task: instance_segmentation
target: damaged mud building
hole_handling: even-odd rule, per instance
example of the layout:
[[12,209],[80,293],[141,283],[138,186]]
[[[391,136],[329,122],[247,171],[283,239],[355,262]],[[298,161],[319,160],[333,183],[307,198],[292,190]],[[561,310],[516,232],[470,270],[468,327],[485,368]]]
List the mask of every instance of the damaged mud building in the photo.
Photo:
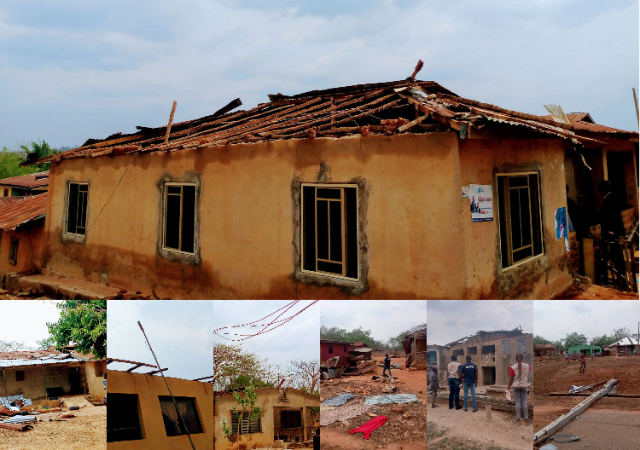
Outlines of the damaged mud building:
[[422,369],[427,369],[427,329],[425,328],[418,330],[406,335],[404,340],[402,342],[405,353],[407,355],[406,366],[407,368]]
[[31,405],[36,406],[43,404],[51,400],[60,400],[65,396],[69,396],[83,394],[104,400],[105,396],[103,381],[106,370],[106,361],[94,359],[91,355],[83,355],[71,350],[60,351],[52,350],[0,352],[0,404],[20,398],[29,399]]
[[437,83],[410,80],[343,87],[291,95],[270,95],[270,101],[249,110],[232,112],[241,103],[238,99],[210,116],[155,128],[138,126],[138,133],[112,135],[103,140],[89,139],[82,147],[37,160],[28,160],[23,165],[51,163],[42,266],[43,272],[170,298],[339,298],[352,295],[364,298],[550,298],[572,284],[571,262],[562,240],[555,239],[555,210],[567,206],[566,183],[580,208],[601,203],[594,187],[598,178],[611,178],[636,219],[638,215],[637,164],[638,133],[603,127],[583,118],[570,121],[522,113],[460,97]]
[[[321,379],[338,378],[344,376],[356,376],[375,371],[376,364],[372,356],[372,348],[363,347],[339,341],[321,339],[321,358],[320,373]],[[336,355],[329,351],[333,351],[334,345],[336,345],[338,351]],[[328,350],[323,352],[323,346]]]
[[160,374],[168,369],[160,369],[149,364],[125,360],[108,358],[106,363],[111,364],[115,362],[128,365],[126,370],[108,370],[108,374],[107,447],[110,450],[149,449],[181,450],[190,447],[188,433],[197,449],[213,450],[213,393],[212,376],[195,380],[189,380],[170,377],[164,377],[178,406],[184,425],[177,413],[174,403]]
[[[234,413],[233,409],[234,405],[241,411],[233,395],[233,391],[221,391],[215,393],[215,427],[214,448],[222,450],[248,449],[263,448],[293,448],[304,443],[310,443],[319,425],[319,415],[320,403],[319,396],[295,389],[278,387],[255,389],[258,399],[255,405],[261,408],[261,414],[251,414],[247,412]],[[229,433],[225,435],[224,424],[229,428]],[[245,396],[240,388],[240,395]]]
[[[467,354],[472,357],[471,361],[478,366],[478,386],[507,386],[509,379],[509,368],[516,363],[516,354],[521,352],[524,356],[524,362],[533,367],[533,334],[523,333],[519,328],[509,331],[502,330],[496,331],[480,331],[473,335],[455,341],[443,346],[433,344],[427,345],[427,353],[428,365],[437,367],[438,380],[447,380],[447,365],[451,360],[451,355],[456,355],[458,362],[465,363]],[[533,382],[533,371],[529,372],[529,383]]]

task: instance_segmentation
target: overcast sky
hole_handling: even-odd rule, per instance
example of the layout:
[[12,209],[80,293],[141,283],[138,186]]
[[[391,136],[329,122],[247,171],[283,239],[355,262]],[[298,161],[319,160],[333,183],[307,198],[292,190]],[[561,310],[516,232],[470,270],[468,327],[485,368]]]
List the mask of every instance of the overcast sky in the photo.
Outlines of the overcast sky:
[[328,327],[336,326],[350,331],[361,327],[365,330],[370,330],[374,339],[385,342],[388,338],[397,336],[399,333],[426,322],[426,301],[422,300],[327,300],[321,302],[321,312],[324,319],[324,325]]
[[605,334],[610,335],[616,329],[625,327],[630,329],[632,333],[636,335],[640,318],[640,301],[570,301],[550,300],[548,301],[536,301],[534,308],[534,326],[535,334],[553,341],[565,338],[568,333],[577,332],[584,335],[589,339],[601,336]]
[[521,300],[476,300],[470,301],[464,300],[450,301],[427,300],[427,307],[429,314],[427,344],[445,345],[456,340],[473,334],[478,331],[509,330],[522,326],[524,333],[533,333],[533,302]]
[[542,104],[560,104],[566,112],[589,111],[598,123],[635,131],[637,126],[631,90],[639,84],[638,0],[531,0],[524,2],[508,0],[460,0],[455,2],[406,0],[299,1],[289,0],[148,0],[126,1],[68,0],[60,3],[47,0],[23,0],[0,3],[0,90],[2,94],[0,146],[14,148],[19,144],[43,138],[54,146],[80,145],[88,138],[103,138],[114,132],[134,133],[136,125],[157,126],[166,125],[173,100],[178,100],[175,122],[201,117],[215,111],[239,96],[247,109],[267,100],[268,93],[294,94],[309,90],[363,83],[388,81],[408,78],[419,58],[426,64],[417,78],[436,81],[462,96],[528,113],[547,114]]
[[[136,321],[141,321],[161,366],[170,370],[164,372],[165,376],[187,379],[195,379],[212,375],[212,354],[213,350],[212,333],[213,306],[211,301],[163,300],[143,300],[139,301],[129,300],[108,300],[108,357],[145,363],[155,365],[153,356],[147,346],[143,335]],[[108,369],[127,370],[131,365],[120,363],[111,363]],[[151,368],[139,368],[134,372],[141,373],[151,371]]]
[[48,329],[46,325],[47,322],[57,322],[60,316],[60,311],[55,305],[58,301],[16,300],[0,300],[0,318],[2,318],[0,328],[0,340],[7,342],[24,342],[27,347],[38,348],[37,341],[45,339],[49,336]]
[[[301,312],[290,321],[272,331],[251,338],[241,342],[230,342],[219,336],[213,335],[214,342],[240,345],[248,351],[256,354],[261,358],[267,358],[271,364],[278,365],[284,369],[288,366],[290,361],[295,359],[314,360],[319,357],[319,324],[320,318],[319,303],[309,306],[312,302],[304,300],[297,303],[281,317],[281,320]],[[265,325],[275,318],[275,314],[262,321],[258,321],[292,302],[288,300],[259,300],[255,301],[243,300],[230,301],[224,300],[214,300],[214,317],[212,330],[224,327],[231,327],[256,322],[254,325]],[[219,331],[225,336],[231,339],[239,339],[240,337],[225,333],[242,334],[246,335],[255,333],[264,327],[247,326],[239,328],[233,328]]]

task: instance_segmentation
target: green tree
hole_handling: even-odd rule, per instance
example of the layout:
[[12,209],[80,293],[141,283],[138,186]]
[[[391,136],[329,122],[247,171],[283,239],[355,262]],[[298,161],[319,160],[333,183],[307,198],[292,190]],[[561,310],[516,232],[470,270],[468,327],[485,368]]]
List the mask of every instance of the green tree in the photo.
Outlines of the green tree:
[[587,337],[582,334],[578,334],[576,331],[567,335],[563,341],[567,349],[574,346],[583,345],[587,345],[588,341]]
[[37,172],[39,169],[35,167],[19,167],[20,162],[24,159],[25,155],[23,152],[10,151],[7,147],[4,147],[0,153],[0,179],[8,178]]
[[270,380],[266,373],[268,368],[266,362],[262,360],[256,355],[245,350],[238,345],[215,343],[213,349],[213,382],[214,390],[223,390],[230,389],[240,376],[248,377],[248,379],[253,381],[258,380],[269,382]]
[[24,342],[12,341],[0,341],[0,352],[26,351],[34,350],[28,346]]
[[[20,148],[26,152],[27,160],[34,160],[46,157],[47,156],[58,153],[58,150],[51,148],[47,142],[43,140],[42,142],[31,142],[30,147],[23,145]],[[40,170],[49,170],[51,164],[40,164],[35,166]]]
[[534,345],[540,345],[551,344],[551,341],[548,340],[541,336],[535,335],[534,338]]
[[105,358],[107,347],[107,300],[67,300],[56,304],[60,311],[60,319],[56,322],[47,324],[52,342],[58,351],[73,342],[77,351],[87,354],[91,351],[96,358]]
[[330,339],[334,340],[347,341],[347,330],[337,327],[327,327],[322,324],[320,331],[320,337],[323,339]]
[[615,329],[610,337],[612,341],[608,344],[610,344],[614,343],[624,338],[631,336],[631,331],[629,328],[623,327],[624,328]]
[[55,346],[55,340],[50,336],[45,339],[37,341],[36,341],[38,345],[38,350],[45,350],[52,346]]

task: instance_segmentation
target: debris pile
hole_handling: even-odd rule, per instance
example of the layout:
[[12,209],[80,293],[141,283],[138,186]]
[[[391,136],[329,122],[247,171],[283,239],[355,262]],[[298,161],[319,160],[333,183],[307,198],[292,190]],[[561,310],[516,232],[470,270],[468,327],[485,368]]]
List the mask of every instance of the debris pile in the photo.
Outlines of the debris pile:
[[371,354],[372,348],[360,348],[355,350],[349,351],[349,354],[337,356],[329,359],[320,366],[321,374],[321,379],[339,378],[345,376],[359,376],[374,371],[376,366],[376,361],[372,359]]

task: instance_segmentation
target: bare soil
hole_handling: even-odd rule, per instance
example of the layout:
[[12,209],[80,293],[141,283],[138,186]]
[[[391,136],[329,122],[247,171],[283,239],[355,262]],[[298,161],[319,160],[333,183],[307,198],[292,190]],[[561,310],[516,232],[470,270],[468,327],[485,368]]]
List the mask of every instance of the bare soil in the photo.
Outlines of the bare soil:
[[[321,428],[321,450],[334,450],[338,449],[355,450],[376,448],[390,450],[423,450],[426,445],[426,370],[407,371],[405,368],[406,358],[392,358],[392,365],[397,362],[401,364],[403,369],[391,369],[392,375],[398,379],[395,383],[371,381],[372,375],[382,375],[382,368],[376,368],[376,371],[360,376],[321,381],[321,397],[325,399],[349,392],[347,388],[360,389],[366,389],[368,394],[353,393],[354,397],[360,398],[376,395],[383,395],[382,390],[385,386],[394,385],[398,388],[396,393],[412,393],[418,397],[419,402],[404,404],[375,405],[371,407],[371,414],[389,417],[388,421],[373,432],[368,440],[364,440],[362,433],[349,434],[349,430],[356,428],[371,420],[373,416],[364,414],[344,422],[337,422]],[[381,364],[382,358],[374,358]],[[404,413],[398,412],[400,407]]]
[[[587,358],[587,365],[585,373],[579,373],[579,361],[572,361],[567,365],[562,357],[553,357],[534,360],[534,432],[538,431],[569,411],[587,397],[579,396],[574,397],[550,396],[551,392],[568,392],[572,385],[581,386],[594,384],[614,378],[619,380],[616,392],[620,394],[640,394],[640,356],[620,356],[622,357]],[[622,417],[638,419],[636,415],[640,410],[640,399],[609,397],[600,399],[590,406],[579,418],[590,412],[605,411],[615,411]],[[624,432],[613,424],[604,432],[604,423],[597,427],[601,434],[608,435]],[[591,448],[597,448],[598,437],[587,440],[585,435],[582,440],[582,444],[587,445]],[[575,421],[562,429],[561,434],[572,434],[567,431]],[[586,392],[594,393],[596,389]],[[579,447],[574,445],[574,448],[587,448]],[[555,443],[557,447],[562,448]]]
[[[23,432],[4,429],[0,429],[0,450],[58,450],[62,449],[69,450],[83,450],[89,448],[93,450],[106,450],[106,407],[89,405],[75,411],[70,411],[65,407],[58,413],[42,414],[37,416],[39,422],[33,423],[34,428]],[[76,417],[60,421],[51,421],[64,414],[74,414]]]
[[574,285],[571,286],[563,292],[555,297],[553,299],[564,300],[638,300],[639,296],[638,293],[621,292],[615,289],[597,285],[590,284],[585,291]]

